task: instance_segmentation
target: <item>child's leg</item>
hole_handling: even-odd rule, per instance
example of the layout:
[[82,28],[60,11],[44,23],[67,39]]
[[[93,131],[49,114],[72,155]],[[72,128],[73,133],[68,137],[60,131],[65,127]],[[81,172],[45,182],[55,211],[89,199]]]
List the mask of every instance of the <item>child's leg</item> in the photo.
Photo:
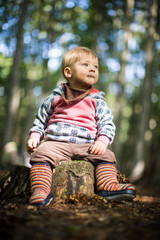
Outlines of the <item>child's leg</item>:
[[30,172],[30,178],[31,190],[32,194],[29,202],[33,205],[40,205],[45,206],[49,204],[53,197],[53,194],[51,193],[52,175],[52,169],[56,167],[62,159],[63,160],[68,160],[68,162],[71,158],[70,148],[67,143],[58,142],[54,141],[45,141],[32,153],[30,162],[32,166]]
[[136,197],[136,194],[134,186],[131,184],[120,184],[117,179],[117,171],[114,163],[104,162],[100,162],[96,167],[96,174],[97,188],[99,192],[99,194],[109,200],[127,200],[132,199]]
[[53,195],[51,191],[52,177],[52,170],[49,163],[33,163],[30,172],[30,178],[31,192],[32,194],[29,201],[30,204],[38,206],[45,206],[49,204],[53,198]]
[[96,173],[97,187],[100,195],[106,198],[107,199],[112,199],[117,200],[122,199],[132,199],[136,197],[135,187],[131,184],[119,184],[118,180],[117,179],[117,171],[115,166],[116,160],[114,153],[108,149],[107,148],[105,153],[101,155],[94,154],[90,154],[89,150],[92,144],[74,144],[70,143],[71,147],[74,151],[75,159],[83,159],[87,161],[89,161],[95,164],[99,162],[96,166]]

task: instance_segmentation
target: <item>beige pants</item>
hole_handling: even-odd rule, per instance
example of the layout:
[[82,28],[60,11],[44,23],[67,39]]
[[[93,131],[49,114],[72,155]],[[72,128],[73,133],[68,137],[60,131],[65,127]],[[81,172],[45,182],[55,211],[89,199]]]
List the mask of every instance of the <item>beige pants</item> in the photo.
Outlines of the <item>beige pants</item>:
[[94,164],[96,164],[100,161],[105,161],[109,162],[116,163],[116,161],[114,153],[108,149],[106,149],[106,152],[102,155],[96,155],[89,153],[89,149],[92,144],[77,144],[68,142],[48,141],[43,141],[39,146],[36,150],[36,151],[32,153],[30,163],[31,161],[31,164],[35,162],[46,162],[50,163],[53,168],[57,166],[61,161],[81,160],[85,160],[90,162]]

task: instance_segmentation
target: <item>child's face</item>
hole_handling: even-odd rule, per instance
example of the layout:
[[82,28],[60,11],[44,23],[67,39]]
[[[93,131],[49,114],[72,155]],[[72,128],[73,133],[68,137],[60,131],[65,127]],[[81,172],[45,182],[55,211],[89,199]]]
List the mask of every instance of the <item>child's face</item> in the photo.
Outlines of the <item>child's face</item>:
[[83,56],[69,68],[70,67],[67,67],[68,73],[68,80],[70,84],[71,87],[79,89],[86,89],[92,85],[93,85],[96,83],[97,83],[99,77],[98,64],[98,59],[93,57],[92,56],[92,55],[85,55]]

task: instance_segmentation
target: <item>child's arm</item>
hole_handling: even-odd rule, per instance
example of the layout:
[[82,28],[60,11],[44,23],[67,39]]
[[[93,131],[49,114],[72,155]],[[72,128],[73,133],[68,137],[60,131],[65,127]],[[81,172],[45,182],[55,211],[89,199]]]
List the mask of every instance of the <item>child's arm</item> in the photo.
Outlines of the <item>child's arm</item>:
[[37,114],[36,113],[36,117],[33,123],[33,127],[30,130],[30,134],[34,132],[36,132],[40,134],[42,139],[46,128],[48,124],[48,122],[50,118],[53,113],[54,109],[54,101],[57,96],[61,96],[62,95],[63,87],[61,83],[58,87],[53,90],[52,94],[49,95],[44,101],[40,107]]
[[115,132],[115,126],[113,122],[112,123],[113,116],[111,111],[107,106],[105,98],[101,98],[97,100],[96,113],[97,132],[97,139],[90,148],[90,153],[92,154],[96,154],[100,155],[105,153],[106,149],[107,148],[109,144],[111,144],[114,138]]
[[44,132],[46,128],[51,115],[53,113],[52,104],[53,101],[51,97],[49,96],[43,103],[40,107],[37,114],[36,113],[36,117],[33,123],[33,127],[30,130],[30,134],[34,132],[36,132],[40,134],[42,138],[44,133]]
[[41,139],[43,138],[44,132],[46,128],[50,117],[53,111],[53,105],[52,107],[53,99],[53,94],[52,94],[48,97],[47,97],[40,107],[37,114],[36,113],[36,117],[33,123],[33,127],[30,130],[30,137],[28,141],[27,142],[27,152],[30,154],[35,151],[37,146],[40,142]]
[[101,140],[103,143],[107,145],[112,143],[115,135],[115,126],[112,120],[113,120],[113,116],[111,111],[108,107],[106,103],[105,97],[97,100],[96,111],[96,118],[95,116],[97,127],[97,140]]
[[62,91],[63,89],[62,84],[56,87],[53,91],[44,101],[40,107],[37,114],[36,113],[36,117],[33,123],[33,127],[30,130],[30,137],[27,143],[27,150],[30,154],[31,153],[35,150],[37,146],[43,138],[45,130],[48,124],[48,122],[54,110],[54,108],[53,103],[55,98],[62,95]]
[[27,142],[27,152],[30,154],[35,151],[35,150],[37,146],[40,142],[41,139],[43,138],[44,132],[48,123],[49,119],[51,114],[50,115],[51,109],[51,105],[50,100],[48,103],[48,99],[50,99],[50,96],[49,96],[40,107],[37,114],[36,113],[36,117],[33,123],[33,127],[30,130],[30,137],[28,141]]

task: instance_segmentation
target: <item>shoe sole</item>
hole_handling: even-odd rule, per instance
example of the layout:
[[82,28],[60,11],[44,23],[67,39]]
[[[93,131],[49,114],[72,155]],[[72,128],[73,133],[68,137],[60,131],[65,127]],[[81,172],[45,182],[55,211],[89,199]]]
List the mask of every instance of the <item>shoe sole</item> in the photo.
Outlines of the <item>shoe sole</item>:
[[136,197],[136,192],[133,190],[123,190],[121,191],[100,191],[98,194],[104,198],[104,199],[109,200],[119,201],[132,200]]
[[123,195],[119,195],[113,196],[104,197],[104,199],[109,200],[120,201],[131,200],[132,200],[136,197],[134,195],[124,194]]

